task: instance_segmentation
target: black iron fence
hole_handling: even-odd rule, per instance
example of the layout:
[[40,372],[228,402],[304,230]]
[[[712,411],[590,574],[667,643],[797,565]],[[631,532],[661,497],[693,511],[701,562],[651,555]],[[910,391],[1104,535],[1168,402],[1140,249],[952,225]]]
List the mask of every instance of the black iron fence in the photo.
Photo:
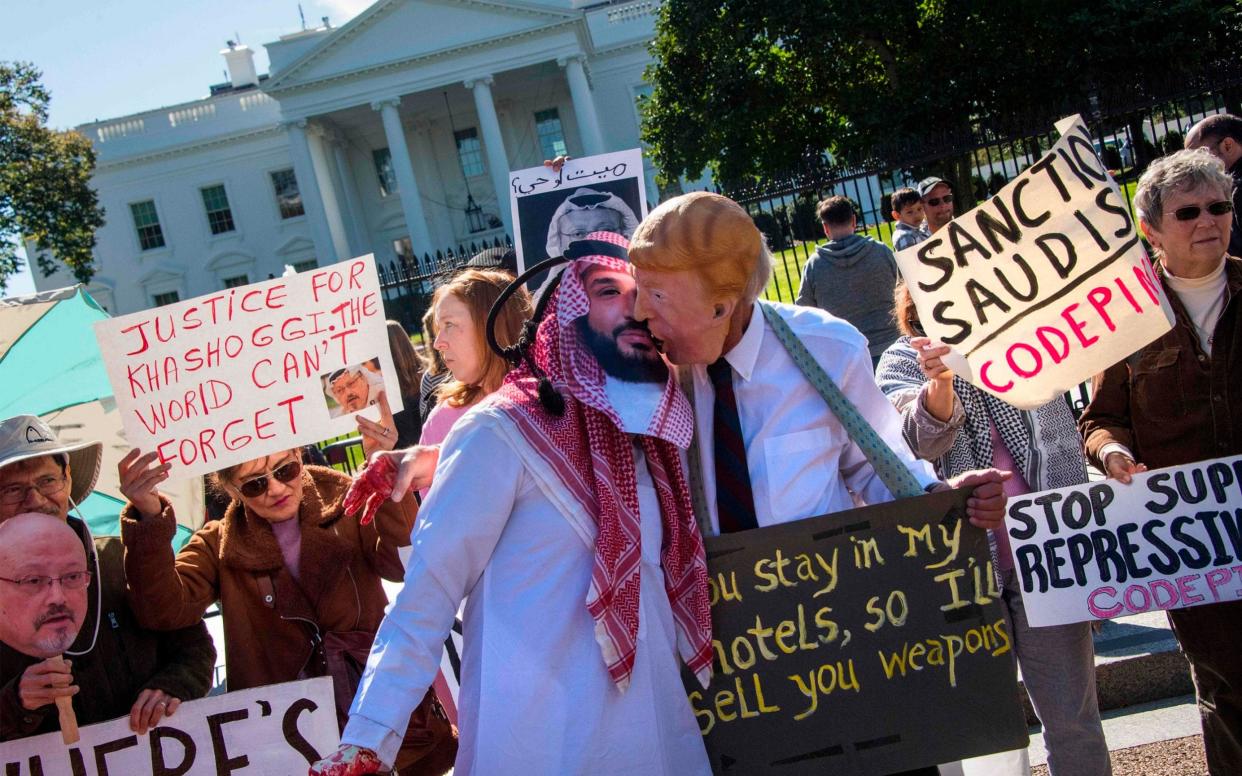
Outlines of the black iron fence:
[[479,253],[492,249],[511,249],[513,244],[509,234],[502,238],[498,237],[489,242],[462,244],[431,254],[424,254],[421,261],[413,256],[401,256],[389,261],[377,260],[377,268],[387,318],[400,322],[410,335],[422,332],[422,318],[429,307],[434,290]]

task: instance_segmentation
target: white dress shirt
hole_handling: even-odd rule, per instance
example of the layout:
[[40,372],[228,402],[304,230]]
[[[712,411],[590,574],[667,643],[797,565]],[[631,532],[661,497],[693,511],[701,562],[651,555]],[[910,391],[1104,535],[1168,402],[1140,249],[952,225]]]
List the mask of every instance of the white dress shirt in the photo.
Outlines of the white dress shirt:
[[[881,503],[893,498],[858,447],[809,381],[804,377],[766,321],[757,303],[743,337],[724,357],[734,369],[733,382],[759,527],[852,509],[857,505]],[[937,480],[929,464],[914,457],[903,439],[900,416],[875,384],[866,338],[852,325],[819,309],[775,303],[775,307],[814,358],[925,488]],[[713,532],[720,533],[716,504],[713,425],[714,391],[704,365],[693,365],[694,403],[704,491]]]
[[644,459],[635,445],[642,538],[640,617],[634,670],[624,694],[613,684],[594,636],[595,624],[585,605],[593,565],[596,527],[503,413],[484,405],[461,417],[444,441],[433,487],[422,507],[403,586],[380,627],[341,741],[375,750],[385,764],[393,762],[411,712],[432,681],[459,602],[466,597],[459,706],[460,745],[455,770],[458,776],[503,774],[708,775],[710,769],[701,735],[681,681],[676,629],[661,570],[662,527],[658,502]]

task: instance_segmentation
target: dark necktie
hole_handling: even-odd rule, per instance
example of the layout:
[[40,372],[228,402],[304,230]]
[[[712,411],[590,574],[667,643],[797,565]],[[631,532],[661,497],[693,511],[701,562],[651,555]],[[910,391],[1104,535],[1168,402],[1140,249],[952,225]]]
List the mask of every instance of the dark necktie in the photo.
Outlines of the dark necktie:
[[714,450],[716,481],[716,499],[721,534],[756,528],[757,523],[750,477],[732,378],[732,366],[722,357],[707,368],[715,394],[713,417]]

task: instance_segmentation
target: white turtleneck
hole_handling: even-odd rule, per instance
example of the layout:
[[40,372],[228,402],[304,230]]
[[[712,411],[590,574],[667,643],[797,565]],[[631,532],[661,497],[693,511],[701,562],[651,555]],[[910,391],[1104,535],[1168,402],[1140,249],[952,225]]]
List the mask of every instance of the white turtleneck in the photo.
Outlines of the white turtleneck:
[[1173,275],[1165,265],[1165,274],[1168,288],[1176,293],[1189,315],[1204,351],[1210,356],[1212,351],[1212,337],[1217,322],[1224,309],[1227,297],[1225,267],[1225,261],[1223,256],[1218,266],[1210,274],[1197,278],[1181,278]]

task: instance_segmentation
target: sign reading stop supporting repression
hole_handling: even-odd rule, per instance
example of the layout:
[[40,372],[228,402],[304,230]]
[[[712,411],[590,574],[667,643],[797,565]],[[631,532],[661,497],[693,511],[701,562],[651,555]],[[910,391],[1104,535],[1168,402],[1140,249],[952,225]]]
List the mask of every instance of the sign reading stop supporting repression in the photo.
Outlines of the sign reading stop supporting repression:
[[1061,137],[1048,152],[987,201],[949,223],[930,238],[897,254],[897,261],[918,310],[919,321],[930,337],[953,347],[944,360],[962,378],[1020,408],[1033,410],[1169,331],[1173,321],[1172,309],[1144,250],[1126,200],[1097,155],[1092,136],[1077,115],[1056,124]]
[[688,672],[683,678],[715,772],[747,774],[882,774],[1028,746],[1027,726],[1018,700],[1011,634],[1002,610],[985,533],[963,520],[966,491],[952,491],[706,539],[713,617],[714,679],[705,691]]
[[1032,626],[1047,626],[1122,616],[1160,609],[1174,609],[1242,599],[1242,456],[1200,462],[1136,475],[1129,485],[1111,480],[1021,496],[1009,501],[1007,526],[1028,619]]

